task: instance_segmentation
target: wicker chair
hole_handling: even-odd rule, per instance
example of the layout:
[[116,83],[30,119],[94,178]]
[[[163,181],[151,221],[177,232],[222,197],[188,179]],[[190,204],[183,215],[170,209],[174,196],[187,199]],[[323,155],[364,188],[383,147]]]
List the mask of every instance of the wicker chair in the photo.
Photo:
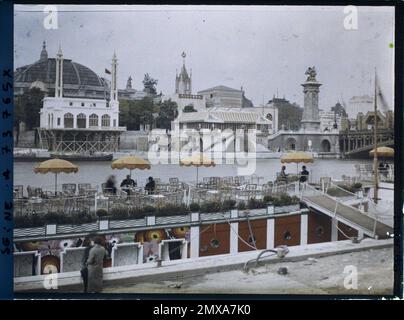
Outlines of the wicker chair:
[[85,191],[90,189],[92,188],[90,183],[79,183],[78,186],[78,190],[79,194],[83,194],[87,193]]
[[66,183],[68,184],[62,184],[62,189],[63,193],[70,195],[74,195],[76,192],[76,184],[70,183]]
[[23,185],[15,185],[13,188],[13,189],[15,193],[15,198],[23,198]]

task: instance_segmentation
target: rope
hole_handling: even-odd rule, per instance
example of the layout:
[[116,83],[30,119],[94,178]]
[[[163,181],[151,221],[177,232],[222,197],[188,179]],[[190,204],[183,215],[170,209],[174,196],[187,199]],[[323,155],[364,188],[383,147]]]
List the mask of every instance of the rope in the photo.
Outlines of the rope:
[[258,250],[257,248],[252,246],[241,237],[239,236],[238,232],[235,231],[232,226],[230,220],[228,220],[228,219],[224,214],[220,212],[220,214],[224,217],[226,221],[229,225],[231,230],[232,230],[233,234],[234,232],[240,240],[249,247],[254,250]]

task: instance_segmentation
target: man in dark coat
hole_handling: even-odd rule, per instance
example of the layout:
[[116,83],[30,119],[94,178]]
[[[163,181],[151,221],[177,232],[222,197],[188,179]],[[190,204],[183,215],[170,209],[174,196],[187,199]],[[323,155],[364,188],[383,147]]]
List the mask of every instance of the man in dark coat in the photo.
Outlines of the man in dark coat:
[[85,248],[82,259],[82,266],[80,271],[83,281],[83,289],[84,293],[87,293],[88,287],[88,272],[87,261],[89,257],[89,253],[92,247],[91,245],[91,241],[89,237],[86,237],[83,242],[83,247],[85,247]]
[[131,179],[130,175],[127,175],[125,179],[121,182],[120,187],[121,187],[123,191],[128,192],[126,193],[130,194],[130,189],[131,187],[135,187],[137,186],[136,182],[132,179]]
[[307,181],[309,176],[309,172],[306,170],[306,166],[304,166],[303,165],[302,170],[300,174],[300,180],[299,178],[300,183],[303,183]]
[[87,261],[88,271],[88,292],[98,293],[102,291],[103,279],[103,261],[106,254],[106,250],[102,245],[102,241],[100,237],[96,237],[94,240],[94,245],[89,252],[89,256]]
[[148,183],[146,184],[145,189],[148,193],[149,194],[153,194],[155,189],[155,182],[153,178],[154,177],[149,177],[148,179]]

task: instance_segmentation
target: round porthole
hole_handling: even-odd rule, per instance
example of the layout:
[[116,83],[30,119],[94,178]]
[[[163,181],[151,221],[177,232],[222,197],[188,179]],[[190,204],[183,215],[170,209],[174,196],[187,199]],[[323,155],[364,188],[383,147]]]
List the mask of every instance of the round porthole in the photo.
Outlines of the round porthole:
[[346,228],[346,232],[347,230],[348,232],[353,230],[351,227],[347,226]]
[[284,240],[288,240],[287,241],[292,239],[292,236],[290,231],[286,231],[284,234]]
[[317,237],[321,237],[324,233],[324,228],[322,226],[318,226],[315,230],[315,233]]
[[254,235],[250,236],[252,235],[250,235],[247,240],[247,242],[251,245],[255,245],[256,243],[256,239]]
[[218,248],[220,244],[220,242],[216,239],[212,239],[210,242],[210,246],[213,248]]

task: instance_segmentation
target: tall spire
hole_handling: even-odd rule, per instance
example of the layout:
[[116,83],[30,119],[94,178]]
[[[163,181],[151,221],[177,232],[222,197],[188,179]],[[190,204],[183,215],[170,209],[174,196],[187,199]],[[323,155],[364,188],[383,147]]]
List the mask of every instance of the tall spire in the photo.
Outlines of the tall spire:
[[181,55],[183,59],[183,66],[185,66],[185,63],[186,53],[183,51]]
[[111,91],[110,98],[111,102],[114,101],[118,101],[118,97],[117,80],[117,59],[115,51],[114,52],[112,60],[111,77]]
[[59,50],[56,57],[56,72],[55,91],[55,97],[58,98],[62,98],[63,96],[63,54],[61,49],[61,45],[59,45]]
[[47,60],[48,58],[48,54],[46,48],[46,43],[47,42],[43,41],[41,54],[40,55],[40,60]]
[[178,75],[176,70],[176,77],[175,92],[181,94],[191,94],[192,90],[192,78],[191,80],[192,74],[192,69],[191,71],[191,75],[188,75],[188,73],[186,69],[185,64],[186,53],[182,52],[181,56],[183,59],[183,64],[179,75]]

